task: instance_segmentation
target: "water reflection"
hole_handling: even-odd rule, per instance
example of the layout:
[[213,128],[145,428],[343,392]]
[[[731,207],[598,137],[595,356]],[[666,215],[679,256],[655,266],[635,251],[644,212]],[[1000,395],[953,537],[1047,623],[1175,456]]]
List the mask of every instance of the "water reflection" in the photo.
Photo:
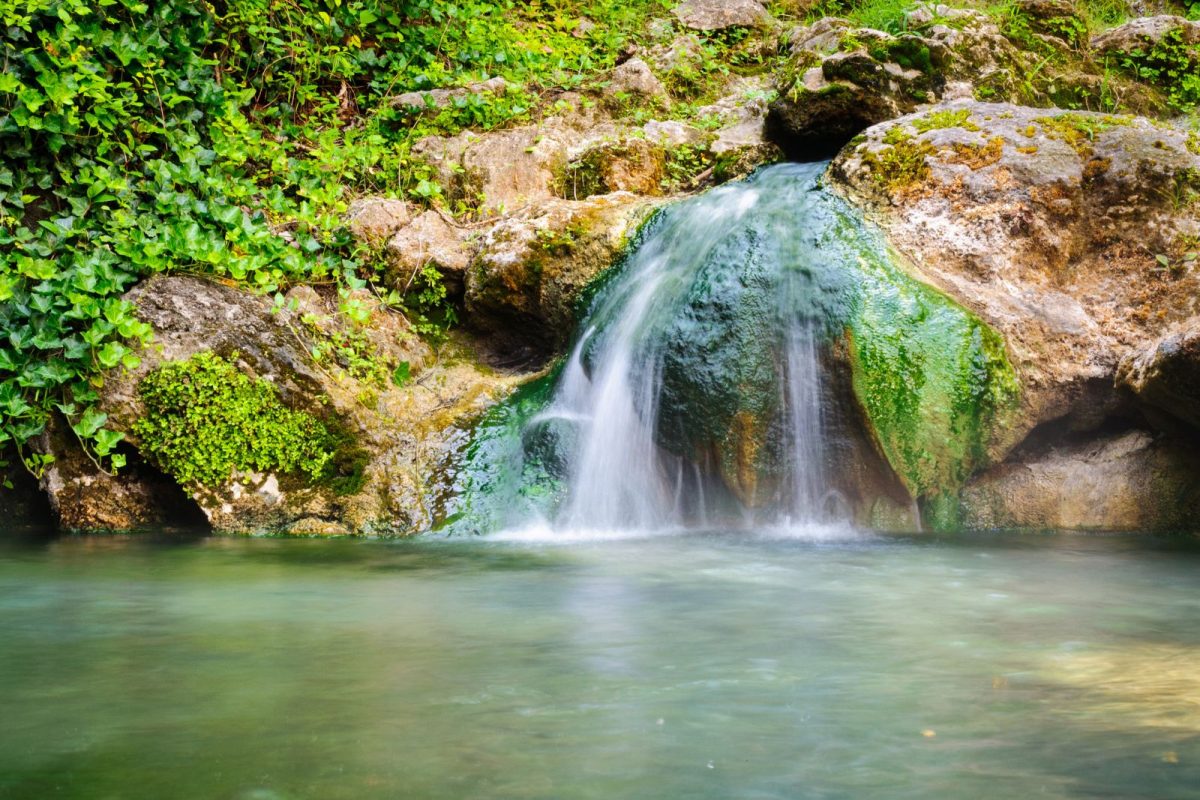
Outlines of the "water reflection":
[[560,546],[458,540],[386,543],[211,539],[167,542],[133,538],[63,539],[50,544],[0,546],[0,796],[4,798],[783,797],[1185,797],[1200,786],[1200,721],[1198,553],[1191,543],[1071,537],[919,539],[893,538],[818,543],[715,533]]

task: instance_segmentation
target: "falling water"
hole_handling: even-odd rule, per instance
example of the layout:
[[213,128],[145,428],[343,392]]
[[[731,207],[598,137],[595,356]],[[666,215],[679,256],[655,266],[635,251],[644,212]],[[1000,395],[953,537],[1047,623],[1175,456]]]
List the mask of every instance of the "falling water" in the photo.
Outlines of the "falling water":
[[[704,309],[689,301],[718,273],[737,269],[750,255],[740,240],[768,242],[768,282],[754,286],[754,301],[774,304],[753,335],[776,340],[773,384],[782,387],[779,427],[785,451],[781,456],[787,477],[770,514],[792,521],[823,521],[828,487],[823,463],[821,339],[823,327],[807,313],[813,305],[796,296],[812,281],[782,279],[789,268],[787,240],[795,235],[819,166],[777,167],[770,179],[723,187],[665,216],[612,284],[599,296],[563,370],[550,405],[530,423],[560,425],[566,450],[566,498],[553,519],[556,527],[571,529],[657,529],[706,524],[715,516],[741,515],[746,522],[764,520],[739,508],[715,474],[710,453],[691,458],[663,447],[664,374],[673,348],[701,348],[702,342],[680,341],[679,328],[720,326],[720,320],[705,318]],[[717,382],[734,376],[715,375]]]

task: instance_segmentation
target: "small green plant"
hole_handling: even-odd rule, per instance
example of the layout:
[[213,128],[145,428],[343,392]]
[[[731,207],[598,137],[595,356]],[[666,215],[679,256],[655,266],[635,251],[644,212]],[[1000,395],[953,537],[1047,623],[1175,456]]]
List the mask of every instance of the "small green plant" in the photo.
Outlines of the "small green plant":
[[876,152],[868,149],[862,157],[863,161],[872,171],[872,178],[878,187],[889,192],[906,189],[929,178],[930,170],[926,159],[934,152],[933,146],[927,142],[913,137],[899,125],[887,131],[882,141],[888,146]]
[[1168,32],[1149,50],[1137,49],[1123,55],[1119,63],[1120,68],[1139,80],[1147,82],[1159,88],[1164,94],[1166,107],[1173,111],[1186,113],[1200,105],[1200,45],[1189,44],[1185,41],[1182,29],[1177,28]]
[[1062,141],[1070,146],[1084,158],[1090,156],[1093,145],[1099,135],[1116,127],[1126,126],[1132,123],[1132,117],[1105,114],[1089,115],[1074,113],[1065,113],[1054,116],[1040,117],[1035,120],[1043,129],[1050,138]]
[[132,432],[138,437],[142,454],[185,487],[191,485],[214,487],[227,483],[242,471],[275,472],[303,476],[313,483],[323,477],[334,456],[335,438],[321,421],[307,413],[286,408],[275,386],[265,379],[253,379],[235,366],[236,353],[228,360],[210,352],[201,352],[182,362],[168,362],[144,377],[137,388],[146,414],[133,425]]

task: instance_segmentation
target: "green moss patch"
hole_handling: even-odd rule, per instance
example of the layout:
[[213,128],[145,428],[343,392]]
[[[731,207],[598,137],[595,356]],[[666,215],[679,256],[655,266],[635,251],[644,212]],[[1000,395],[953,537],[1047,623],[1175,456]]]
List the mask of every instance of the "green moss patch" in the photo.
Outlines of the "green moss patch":
[[1093,145],[1099,135],[1116,127],[1127,126],[1133,123],[1133,117],[1110,115],[1089,115],[1077,113],[1065,113],[1054,116],[1039,117],[1035,120],[1043,129],[1050,138],[1062,141],[1077,151],[1081,156],[1086,157],[1091,154]]
[[989,464],[989,449],[1019,405],[1020,387],[998,333],[939,291],[913,279],[894,265],[892,255],[861,260],[864,287],[847,325],[854,392],[870,423],[880,449],[914,497],[926,497],[955,492],[976,469]]
[[182,485],[219,486],[229,482],[238,471],[278,472],[302,477],[312,483],[328,476],[341,478],[335,453],[350,437],[334,435],[322,421],[307,413],[287,408],[282,402],[277,388],[267,380],[250,378],[230,361],[210,352],[201,352],[184,361],[166,363],[144,377],[137,388],[146,414],[132,426],[144,455]]
[[962,128],[969,131],[978,131],[980,127],[970,120],[970,111],[966,109],[959,110],[942,110],[929,113],[913,120],[911,124],[918,132],[923,133],[933,130],[953,128]]
[[902,190],[927,179],[931,173],[926,158],[934,153],[934,147],[927,142],[914,138],[903,127],[897,126],[888,130],[883,139],[885,147],[877,151],[867,150],[862,157],[863,163],[871,169],[872,177],[877,186],[890,192]]

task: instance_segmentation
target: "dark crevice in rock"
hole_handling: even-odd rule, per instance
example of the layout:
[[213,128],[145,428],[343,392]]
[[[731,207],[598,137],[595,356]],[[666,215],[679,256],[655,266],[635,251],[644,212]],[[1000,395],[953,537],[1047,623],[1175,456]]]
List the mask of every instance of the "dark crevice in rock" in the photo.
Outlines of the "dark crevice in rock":
[[0,470],[2,476],[0,480],[5,480],[11,483],[11,488],[0,488],[0,516],[3,520],[4,530],[23,529],[53,530],[54,519],[49,499],[40,489],[36,480],[20,465],[19,457],[16,453],[6,450],[0,454],[0,460],[8,461],[9,466]]
[[859,116],[847,113],[836,119],[824,120],[823,124],[798,132],[788,120],[786,109],[777,103],[769,108],[766,118],[764,131],[766,139],[780,149],[787,160],[797,162],[810,162],[831,159],[853,138],[868,128],[881,121],[868,111]]
[[211,526],[208,519],[197,502],[187,494],[172,477],[166,474],[148,461],[132,446],[123,443],[117,450],[127,458],[127,465],[123,472],[127,474],[128,478],[150,488],[159,517],[154,522],[170,527],[211,532]]

